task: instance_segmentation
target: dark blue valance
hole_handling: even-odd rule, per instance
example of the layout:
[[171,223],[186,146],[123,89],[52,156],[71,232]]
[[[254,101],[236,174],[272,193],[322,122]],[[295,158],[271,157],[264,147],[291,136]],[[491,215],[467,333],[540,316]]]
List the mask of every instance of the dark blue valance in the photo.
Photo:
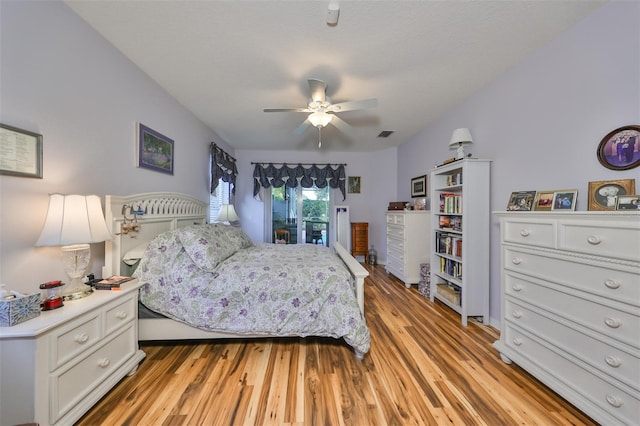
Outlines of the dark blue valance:
[[257,195],[261,187],[267,188],[272,187],[278,188],[284,186],[292,188],[299,186],[306,188],[310,188],[314,186],[322,188],[329,186],[334,189],[339,188],[345,201],[345,174],[344,165],[333,165],[329,164],[321,166],[313,164],[305,167],[301,164],[291,167],[286,164],[277,167],[272,163],[256,163],[254,170],[254,183],[253,196]]
[[213,142],[210,145],[211,167],[211,193],[214,193],[218,185],[220,179],[228,183],[233,184],[232,189],[232,193],[235,194],[235,189],[236,177],[238,173],[236,165],[236,159],[224,151]]

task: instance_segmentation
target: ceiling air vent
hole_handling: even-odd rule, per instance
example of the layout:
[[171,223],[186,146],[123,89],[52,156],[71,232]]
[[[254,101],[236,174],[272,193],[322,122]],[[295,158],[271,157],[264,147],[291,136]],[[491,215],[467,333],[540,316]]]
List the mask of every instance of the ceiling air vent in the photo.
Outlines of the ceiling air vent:
[[390,136],[395,131],[386,130],[384,131],[383,131],[377,136],[380,138],[386,138]]

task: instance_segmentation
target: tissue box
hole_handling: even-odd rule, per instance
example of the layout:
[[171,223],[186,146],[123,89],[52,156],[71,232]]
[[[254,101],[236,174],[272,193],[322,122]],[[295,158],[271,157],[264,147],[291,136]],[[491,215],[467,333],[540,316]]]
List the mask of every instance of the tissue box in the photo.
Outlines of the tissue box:
[[36,317],[40,315],[40,293],[35,293],[30,295],[22,297],[17,297],[13,299],[4,300],[0,300],[0,326],[4,327],[8,326],[12,326]]

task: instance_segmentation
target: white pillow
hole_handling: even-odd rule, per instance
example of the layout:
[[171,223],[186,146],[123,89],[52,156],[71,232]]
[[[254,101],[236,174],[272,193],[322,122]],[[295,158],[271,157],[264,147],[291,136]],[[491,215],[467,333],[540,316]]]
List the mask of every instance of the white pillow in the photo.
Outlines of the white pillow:
[[127,252],[123,257],[123,262],[128,265],[132,266],[138,262],[143,256],[150,242],[145,242],[140,244]]

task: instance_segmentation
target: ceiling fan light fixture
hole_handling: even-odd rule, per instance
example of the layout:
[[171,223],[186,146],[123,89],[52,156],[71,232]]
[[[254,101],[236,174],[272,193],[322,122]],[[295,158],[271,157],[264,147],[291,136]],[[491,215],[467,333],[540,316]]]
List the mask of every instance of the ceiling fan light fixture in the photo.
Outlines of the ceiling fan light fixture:
[[332,115],[322,111],[320,111],[311,113],[308,117],[309,122],[315,127],[319,128],[326,127],[330,123],[332,119]]

